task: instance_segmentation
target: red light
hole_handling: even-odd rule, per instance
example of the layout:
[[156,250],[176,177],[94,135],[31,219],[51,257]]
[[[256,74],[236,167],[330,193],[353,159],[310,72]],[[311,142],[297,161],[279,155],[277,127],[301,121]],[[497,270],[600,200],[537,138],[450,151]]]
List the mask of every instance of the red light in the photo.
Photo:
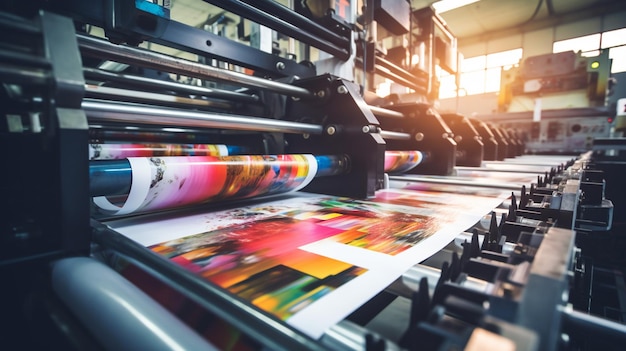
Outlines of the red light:
[[613,121],[613,118],[611,117],[610,116],[607,120],[607,121],[610,125]]

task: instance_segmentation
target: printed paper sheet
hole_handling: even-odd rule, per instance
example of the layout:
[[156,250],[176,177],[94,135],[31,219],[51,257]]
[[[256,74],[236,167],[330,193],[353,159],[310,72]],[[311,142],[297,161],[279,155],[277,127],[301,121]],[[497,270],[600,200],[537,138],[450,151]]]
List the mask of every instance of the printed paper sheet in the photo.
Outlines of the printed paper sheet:
[[195,214],[160,220],[153,220],[138,218],[112,221],[107,224],[119,232],[257,306],[314,338],[320,337],[326,329],[341,320],[386,287],[409,268],[434,254],[496,206],[506,197],[505,193],[491,197],[396,189],[389,189],[377,193],[375,198],[366,201],[299,193],[292,198],[216,212]]

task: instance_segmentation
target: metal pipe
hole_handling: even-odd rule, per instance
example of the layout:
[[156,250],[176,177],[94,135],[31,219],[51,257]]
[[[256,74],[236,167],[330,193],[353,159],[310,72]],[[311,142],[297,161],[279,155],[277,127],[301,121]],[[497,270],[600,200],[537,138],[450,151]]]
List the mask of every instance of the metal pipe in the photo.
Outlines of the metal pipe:
[[[252,6],[275,16],[311,33],[329,41],[338,46],[347,47],[349,46],[349,42],[348,38],[340,36],[324,27],[281,4],[275,1],[261,0],[241,0],[244,2]],[[218,7],[222,2],[220,1]]]
[[323,130],[322,126],[310,124],[239,115],[230,115],[205,112],[187,111],[144,105],[111,103],[92,100],[83,100],[82,107],[86,113],[90,122],[117,122],[175,126],[207,128],[217,128],[271,132],[321,134]]
[[122,45],[118,45],[99,39],[82,35],[77,35],[80,51],[86,55],[126,63],[169,72],[192,76],[203,79],[217,79],[237,83],[246,86],[261,88],[291,96],[303,98],[313,98],[314,94],[307,89],[279,82],[269,80],[237,72],[221,69],[195,62],[139,48]]
[[[9,67],[8,65],[2,65],[0,68],[0,75],[3,83],[14,83],[32,85],[42,84],[46,84],[51,79],[51,75],[45,71],[40,71],[21,69],[17,69],[13,67]],[[0,56],[0,63],[2,59]]]
[[385,131],[381,131],[380,134],[384,139],[392,140],[390,139],[399,140],[409,140],[411,139],[411,135],[407,133],[397,132]]
[[499,183],[496,182],[482,183],[464,180],[441,178],[418,177],[410,176],[390,176],[389,179],[394,181],[417,182],[461,186],[468,186],[485,188],[489,188],[511,190],[519,190],[519,184]]
[[168,106],[178,106],[192,108],[204,108],[231,109],[235,108],[234,103],[228,101],[218,100],[201,99],[149,92],[123,89],[104,86],[99,86],[88,84],[85,87],[85,97],[104,99],[109,99],[119,101],[150,103]]
[[405,117],[403,113],[396,111],[369,105],[371,106],[368,106],[370,110],[375,116],[382,117],[399,118],[403,118]]
[[341,48],[326,40],[303,31],[302,29],[279,18],[271,15],[241,1],[233,0],[203,0],[227,11],[237,14],[254,22],[264,25],[281,33],[313,46],[334,56],[342,60],[347,60],[350,56],[349,50]]
[[562,321],[565,332],[573,339],[582,335],[582,339],[592,341],[592,340],[603,341],[600,345],[604,343],[615,345],[624,345],[626,342],[626,327],[625,325],[584,313],[565,307],[562,311]]
[[[424,90],[424,88],[405,78],[393,72],[389,69],[380,65],[374,64],[375,73],[379,75],[389,79],[395,82],[403,85],[414,90],[419,91]],[[356,58],[355,61],[358,65],[362,66],[364,61],[360,58]]]
[[210,97],[249,103],[256,103],[260,101],[259,96],[240,93],[232,91],[195,86],[191,85],[154,79],[131,75],[116,73],[90,68],[82,68],[85,76],[97,79],[117,82],[132,85],[146,87],[154,89],[156,88]]
[[56,295],[103,349],[116,350],[135,350],[139,349],[154,350],[217,350],[217,348],[142,291],[109,267],[94,259],[85,257],[72,257],[58,260],[50,264],[51,286]]
[[426,84],[428,82],[426,80],[412,74],[401,67],[390,61],[382,57],[376,57],[375,61],[376,65],[382,67],[407,80],[417,82],[421,81],[422,84]]

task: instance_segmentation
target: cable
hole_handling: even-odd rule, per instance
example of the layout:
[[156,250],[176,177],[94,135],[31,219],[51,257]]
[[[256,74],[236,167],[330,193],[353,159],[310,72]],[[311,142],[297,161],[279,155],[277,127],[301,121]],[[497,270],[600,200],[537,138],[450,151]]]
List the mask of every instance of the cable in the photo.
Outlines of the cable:
[[546,0],[546,4],[549,16],[551,17],[557,15],[555,12],[552,0]]
[[537,15],[539,12],[543,4],[543,0],[539,0],[534,12],[530,18],[524,22],[519,25],[524,25],[531,22]]

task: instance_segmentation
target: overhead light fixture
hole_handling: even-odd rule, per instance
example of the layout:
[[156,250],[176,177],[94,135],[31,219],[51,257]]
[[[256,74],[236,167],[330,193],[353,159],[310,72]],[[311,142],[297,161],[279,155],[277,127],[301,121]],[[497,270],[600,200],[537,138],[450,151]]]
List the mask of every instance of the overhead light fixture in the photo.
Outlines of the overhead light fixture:
[[432,4],[432,6],[436,11],[436,12],[440,14],[451,10],[471,4],[476,2],[480,0],[442,0],[436,2]]

